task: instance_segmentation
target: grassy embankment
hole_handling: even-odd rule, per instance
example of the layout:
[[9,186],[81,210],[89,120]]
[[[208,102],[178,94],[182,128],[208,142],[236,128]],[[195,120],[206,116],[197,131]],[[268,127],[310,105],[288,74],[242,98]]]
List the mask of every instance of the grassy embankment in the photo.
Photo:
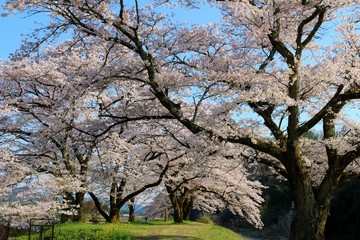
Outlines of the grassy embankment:
[[[239,235],[229,230],[216,225],[193,222],[186,222],[182,224],[176,224],[169,222],[154,221],[147,223],[129,223],[109,224],[101,223],[97,224],[81,223],[74,223],[60,224],[55,226],[55,239],[60,240],[130,240],[134,239],[167,240],[175,239],[180,240],[245,240]],[[11,240],[26,240],[28,236],[23,235],[15,238],[11,238]],[[36,235],[32,234],[32,239],[38,239]],[[44,239],[49,239],[45,237]]]

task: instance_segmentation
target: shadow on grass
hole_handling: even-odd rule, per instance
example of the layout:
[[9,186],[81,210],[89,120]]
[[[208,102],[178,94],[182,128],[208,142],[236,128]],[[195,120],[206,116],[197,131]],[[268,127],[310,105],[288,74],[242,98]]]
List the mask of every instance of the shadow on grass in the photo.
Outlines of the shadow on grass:
[[200,238],[188,236],[184,236],[168,235],[149,235],[151,236],[140,237],[136,237],[133,239],[140,240],[171,240],[199,240]]

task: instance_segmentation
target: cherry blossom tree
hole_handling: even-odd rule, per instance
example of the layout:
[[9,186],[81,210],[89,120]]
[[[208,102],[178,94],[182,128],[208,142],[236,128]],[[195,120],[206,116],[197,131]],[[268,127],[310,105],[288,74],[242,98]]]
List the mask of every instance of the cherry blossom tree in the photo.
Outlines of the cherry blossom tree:
[[[184,220],[188,220],[191,210],[195,208],[210,212],[214,212],[229,209],[235,214],[239,215],[255,226],[260,227],[262,226],[259,207],[263,200],[261,194],[263,186],[258,182],[250,178],[240,156],[244,150],[235,148],[230,144],[224,145],[218,145],[214,144],[208,139],[192,135],[188,130],[175,122],[163,121],[157,121],[157,126],[152,129],[147,128],[145,132],[143,128],[132,129],[131,135],[136,138],[138,142],[147,143],[149,149],[145,152],[148,159],[159,155],[158,164],[164,164],[162,158],[167,159],[165,162],[169,164],[169,168],[164,176],[164,190],[166,190],[173,209],[174,221],[180,223]],[[144,151],[146,147],[142,145],[138,147]]]
[[[170,139],[158,141],[173,148],[166,151],[168,155],[170,152],[183,153],[177,160],[176,164],[170,168],[166,175],[164,184],[173,208],[175,222],[181,222],[189,219],[190,213],[193,208],[199,209],[208,212],[215,212],[227,209],[240,216],[256,227],[262,227],[262,223],[260,217],[260,205],[263,201],[261,194],[263,186],[253,178],[250,177],[245,167],[242,156],[244,149],[235,148],[230,144],[222,144],[218,145],[211,143],[210,139],[195,137],[189,134],[189,130],[175,130],[170,131]],[[168,145],[171,141],[175,141],[172,145]],[[170,127],[165,128],[169,131]]]
[[[4,65],[2,76],[2,82],[3,86],[2,93],[4,100],[14,110],[5,115],[7,121],[1,124],[1,131],[8,135],[5,139],[15,139],[16,143],[12,151],[23,164],[27,166],[35,172],[49,174],[57,178],[62,178],[68,183],[67,192],[63,192],[64,201],[68,202],[71,206],[79,206],[79,212],[75,214],[77,219],[82,219],[82,205],[84,200],[89,160],[96,142],[96,138],[91,138],[75,130],[68,122],[73,122],[80,118],[76,112],[82,112],[84,101],[77,101],[77,105],[73,103],[79,96],[73,94],[74,90],[81,91],[81,81],[79,77],[77,83],[63,84],[67,77],[76,77],[71,70],[77,68],[75,60],[71,63],[64,58],[60,58],[53,53],[52,57],[45,51],[43,56],[47,60],[38,58],[23,62]],[[50,70],[49,65],[42,64],[44,60],[51,64],[56,64],[58,71]],[[70,184],[75,185],[73,191]],[[67,67],[66,72],[64,68],[65,62]],[[82,189],[77,188],[80,183]],[[72,179],[72,181],[65,180]]]
[[[69,56],[61,52],[69,46],[65,43],[56,49],[48,48],[41,56],[23,61],[17,61],[4,65],[2,69],[3,90],[4,102],[12,107],[12,111],[4,114],[1,130],[9,140],[15,139],[16,144],[13,151],[21,163],[38,173],[46,173],[67,182],[67,191],[62,192],[65,201],[72,207],[78,208],[75,213],[74,220],[83,220],[83,206],[85,194],[89,193],[99,211],[108,222],[118,222],[120,208],[130,200],[146,189],[160,184],[167,167],[166,163],[161,167],[162,171],[152,171],[148,162],[160,156],[156,153],[149,155],[148,151],[141,162],[134,152],[129,151],[131,144],[119,138],[117,131],[123,132],[124,124],[130,121],[143,120],[142,125],[146,119],[157,118],[161,120],[162,116],[148,116],[145,112],[141,112],[143,101],[137,98],[138,94],[122,86],[111,85],[104,88],[92,88],[85,93],[89,84],[105,78],[101,73],[102,63],[95,65],[99,55],[87,56],[81,56],[82,50]],[[100,206],[99,196],[92,190],[89,184],[96,183],[97,179],[100,183],[102,192],[110,186],[110,211],[107,215]],[[137,146],[138,155],[145,152]],[[158,168],[162,164],[155,162],[150,162]],[[93,66],[88,68],[84,67],[91,62]],[[50,70],[53,66],[56,66],[56,70]],[[100,164],[94,164],[97,160]],[[53,181],[55,185],[59,182]],[[62,219],[66,221],[65,215]],[[118,176],[121,171],[122,176]]]
[[66,189],[66,185],[59,179],[47,174],[39,173],[30,168],[14,157],[10,149],[1,148],[1,156],[2,160],[0,166],[0,177],[1,181],[0,188],[1,192],[0,211],[0,219],[9,223],[10,225],[18,227],[23,227],[27,225],[28,221],[32,218],[54,218],[60,214],[71,214],[71,212],[65,209],[69,209],[68,204],[61,201],[60,196]]
[[[191,171],[182,170],[182,177],[176,176],[165,182],[167,191],[174,210],[174,222],[181,222],[189,219],[191,210],[194,208],[213,213],[227,209],[245,219],[253,225],[257,227],[263,227],[260,217],[260,204],[264,200],[260,197],[262,185],[255,181],[249,181],[243,168],[239,166],[227,170],[224,166],[220,167],[210,166],[202,166],[202,168],[198,168],[198,175],[189,174]],[[191,172],[194,174],[194,168]]]
[[[107,45],[106,58],[102,59],[107,68],[118,78],[139,83],[153,95],[162,106],[159,111],[168,113],[194,134],[206,137],[216,142],[228,142],[240,147],[247,146],[260,153],[256,160],[268,165],[289,181],[294,198],[295,216],[292,223],[290,239],[324,239],[324,229],[329,211],[329,203],[340,181],[347,178],[357,176],[357,172],[347,170],[360,156],[360,145],[351,138],[336,136],[335,130],[339,121],[346,121],[345,111],[358,108],[356,103],[359,97],[359,35],[357,30],[359,1],[354,0],[316,1],[309,0],[285,1],[225,1],[217,6],[223,11],[223,25],[194,26],[190,27],[177,25],[167,20],[166,16],[153,10],[160,4],[178,4],[191,8],[203,1],[152,1],[153,5],[141,7],[138,1],[40,1],[14,1],[7,1],[6,8],[11,11],[49,12],[53,20],[45,30],[47,34],[24,46],[18,56],[25,56],[31,51],[38,48],[41,43],[67,30],[73,30],[74,42],[81,42],[88,37],[98,44],[89,44],[89,53],[99,45]],[[311,172],[315,156],[308,160],[306,145],[302,144],[302,135],[322,124],[325,161],[322,165],[324,174],[316,182]],[[337,40],[328,45],[318,41],[329,35]],[[358,122],[352,121],[352,130],[357,133]]]
[[[133,206],[136,196],[151,188],[158,186],[162,181],[169,167],[169,162],[160,158],[161,154],[146,151],[147,146],[142,144],[134,144],[125,138],[119,138],[119,134],[114,133],[115,137],[106,139],[97,146],[98,158],[93,159],[90,170],[89,188],[88,192],[93,200],[97,209],[107,222],[118,222],[120,219],[120,209],[126,204]],[[109,211],[103,209],[101,203],[108,202]],[[129,221],[133,221],[133,211]],[[131,206],[129,210],[133,210]]]

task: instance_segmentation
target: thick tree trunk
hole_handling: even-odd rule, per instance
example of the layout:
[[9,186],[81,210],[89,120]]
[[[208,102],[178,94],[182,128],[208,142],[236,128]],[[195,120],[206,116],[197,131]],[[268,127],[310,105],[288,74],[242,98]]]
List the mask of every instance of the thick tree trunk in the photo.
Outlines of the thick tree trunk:
[[173,190],[172,190],[170,186],[166,186],[169,197],[173,207],[174,213],[174,222],[177,223],[181,223],[185,220],[189,220],[191,210],[192,210],[195,198],[194,197],[191,193],[189,195],[190,190],[186,188],[184,188],[182,194],[177,194],[177,192]]
[[118,207],[114,206],[112,206],[109,212],[109,219],[108,217],[107,222],[112,223],[116,223],[120,221],[120,209]]
[[130,222],[134,222],[135,220],[135,213],[134,206],[133,205],[129,205],[129,217],[128,221]]
[[291,240],[325,240],[325,226],[327,218],[329,211],[329,206],[320,206],[313,198],[310,193],[304,196],[298,196],[295,202],[295,215],[291,225],[290,237],[288,238]]
[[194,200],[195,200],[194,196],[190,196],[189,198],[184,201],[183,202],[183,216],[184,220],[189,220],[191,211],[193,208]]
[[184,220],[183,209],[179,204],[175,204],[174,206],[173,204],[174,212],[174,222],[177,223],[182,223]]
[[7,223],[5,222],[2,224],[0,224],[0,239],[7,240],[9,238],[10,226],[11,226],[10,221],[7,221]]
[[184,219],[183,210],[183,205],[180,198],[177,197],[175,192],[174,191],[170,191],[170,188],[166,189],[168,190],[169,197],[171,201],[173,207],[174,215],[174,222],[177,223],[182,223]]
[[74,221],[85,221],[84,208],[84,201],[85,193],[80,192],[75,194],[75,203],[77,207],[78,205],[77,214],[74,218]]
[[121,192],[118,190],[120,190],[116,183],[116,181],[113,181],[112,185],[111,183],[110,196],[110,200],[109,204],[110,204],[109,216],[106,222],[115,223],[119,222],[120,218],[120,212],[121,206],[118,204],[120,200],[119,198],[121,198]]
[[135,221],[135,205],[134,207],[135,200],[133,197],[130,201],[132,202],[130,203],[132,204],[128,205],[129,211],[129,217],[128,221],[131,222]]
[[290,235],[289,240],[325,240],[325,227],[330,208],[330,201],[334,191],[336,187],[334,184],[330,185],[326,188],[322,188],[322,192],[321,197],[318,192],[314,192],[310,178],[303,178],[299,176],[292,180],[292,190],[294,198],[294,206],[295,214],[293,220],[291,224]]

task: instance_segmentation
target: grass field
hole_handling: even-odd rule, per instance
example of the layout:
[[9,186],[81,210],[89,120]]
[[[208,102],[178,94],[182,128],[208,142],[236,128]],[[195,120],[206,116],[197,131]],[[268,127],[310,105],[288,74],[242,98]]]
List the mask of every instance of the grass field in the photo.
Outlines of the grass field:
[[[129,223],[109,224],[101,223],[97,224],[81,223],[74,223],[60,224],[55,226],[55,239],[60,240],[130,240],[134,239],[165,240],[227,240],[244,240],[240,235],[222,227],[214,225],[195,222],[186,222],[182,224],[176,224],[169,222],[153,221],[148,223]],[[28,236],[23,235],[15,238],[9,238],[13,240],[23,240],[28,239]],[[31,239],[38,239],[38,237],[34,232]],[[43,239],[49,239],[45,233]]]

